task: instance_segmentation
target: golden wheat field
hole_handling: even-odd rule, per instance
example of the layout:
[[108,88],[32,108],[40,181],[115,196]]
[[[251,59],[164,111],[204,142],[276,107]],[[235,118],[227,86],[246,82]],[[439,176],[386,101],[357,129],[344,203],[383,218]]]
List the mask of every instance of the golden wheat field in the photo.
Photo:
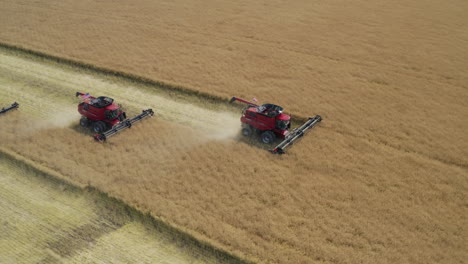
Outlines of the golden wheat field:
[[[181,229],[199,239],[248,261],[263,263],[462,263],[467,259],[468,187],[468,20],[465,14],[468,7],[467,1],[325,1],[151,1],[147,0],[91,1],[20,1],[4,0],[0,12],[0,42],[117,71],[200,92],[200,95],[168,92],[164,89],[98,73],[5,48],[0,49],[0,104],[5,105],[16,100],[22,104],[19,111],[0,117],[0,149],[14,152],[61,175],[66,180],[80,186],[93,186]],[[297,119],[319,114],[325,119],[284,156],[273,156],[260,147],[238,138],[240,109],[204,99],[207,94],[226,100],[234,95],[279,104]],[[92,143],[90,133],[78,127],[75,91],[102,93],[122,102],[132,114],[150,106],[156,110],[156,117],[103,144]]]

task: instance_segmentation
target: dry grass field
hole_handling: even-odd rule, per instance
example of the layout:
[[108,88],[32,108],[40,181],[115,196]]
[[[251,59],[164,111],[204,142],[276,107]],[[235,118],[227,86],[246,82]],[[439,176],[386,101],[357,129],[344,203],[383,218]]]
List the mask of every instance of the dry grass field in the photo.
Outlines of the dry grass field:
[[[235,95],[280,104],[297,117],[320,114],[325,120],[285,156],[275,157],[261,149],[238,142],[232,133],[235,112],[221,105],[211,105],[188,98],[185,111],[177,112],[171,99],[167,104],[156,88],[131,87],[128,94],[119,82],[33,58],[14,59],[18,54],[0,53],[0,104],[22,99],[26,106],[21,112],[1,118],[0,144],[60,173],[77,184],[94,186],[174,224],[217,246],[253,261],[279,263],[462,263],[467,258],[468,134],[468,20],[465,15],[468,5],[467,1],[352,1],[297,1],[290,3],[279,1],[58,1],[46,0],[33,2],[4,0],[0,12],[0,42],[6,43],[133,74],[225,98]],[[72,125],[39,125],[40,129],[31,129],[29,124],[40,119],[54,119],[77,102],[67,97],[84,88],[117,97],[134,112],[149,105],[162,105],[159,117],[134,128],[105,145],[95,145],[86,133]],[[227,129],[215,130],[220,119],[228,121]],[[188,116],[192,102],[202,114]],[[227,137],[207,137],[207,132],[222,135]]]

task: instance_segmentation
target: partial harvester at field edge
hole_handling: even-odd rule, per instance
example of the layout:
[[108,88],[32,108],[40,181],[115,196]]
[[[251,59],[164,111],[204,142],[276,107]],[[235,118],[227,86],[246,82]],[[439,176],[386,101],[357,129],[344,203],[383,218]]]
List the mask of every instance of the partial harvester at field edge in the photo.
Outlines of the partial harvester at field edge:
[[16,102],[14,102],[11,106],[6,108],[2,108],[0,111],[0,114],[3,114],[11,110],[19,108],[19,104]]

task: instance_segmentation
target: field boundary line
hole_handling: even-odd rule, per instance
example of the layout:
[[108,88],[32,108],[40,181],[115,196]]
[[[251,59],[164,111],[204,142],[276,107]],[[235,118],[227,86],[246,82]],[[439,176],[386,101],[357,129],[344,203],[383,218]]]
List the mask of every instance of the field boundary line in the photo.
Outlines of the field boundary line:
[[0,41],[0,47],[5,49],[24,53],[52,61],[81,68],[105,74],[123,78],[141,83],[161,87],[159,88],[180,92],[189,95],[199,96],[215,102],[226,102],[227,100],[222,97],[203,92],[173,84],[168,83],[129,73],[95,65],[90,63],[74,59],[62,57],[39,51],[11,44],[5,43],[4,41]]
[[[74,59],[61,57],[62,56],[54,55],[48,53],[7,43],[4,41],[0,41],[0,48],[1,48],[15,52],[23,53],[44,59],[58,63],[91,71],[105,75],[121,78],[130,81],[145,85],[155,86],[164,91],[170,91],[189,96],[192,96],[205,99],[212,103],[216,103],[226,105],[228,104],[230,98],[224,98],[224,97],[197,90],[196,89],[153,79],[126,72],[100,66]],[[308,120],[308,117],[288,113],[295,122],[304,122]]]
[[149,212],[144,212],[128,204],[120,198],[116,198],[105,192],[93,186],[79,183],[69,179],[56,171],[33,161],[20,154],[6,148],[0,146],[0,159],[7,159],[20,166],[34,172],[48,181],[52,181],[53,183],[65,185],[74,191],[90,193],[104,202],[115,206],[119,212],[123,212],[132,220],[138,220],[147,225],[149,225],[159,231],[168,235],[174,239],[177,245],[183,244],[196,249],[207,252],[217,258],[233,264],[251,264],[256,262],[245,257],[240,256],[230,252],[217,242],[198,233],[168,222],[158,217],[153,215]]

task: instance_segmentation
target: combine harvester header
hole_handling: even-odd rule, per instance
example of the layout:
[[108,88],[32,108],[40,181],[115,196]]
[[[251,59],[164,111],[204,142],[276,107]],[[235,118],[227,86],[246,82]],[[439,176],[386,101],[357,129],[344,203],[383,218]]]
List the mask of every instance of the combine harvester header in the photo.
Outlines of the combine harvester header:
[[306,131],[312,128],[319,122],[322,120],[321,116],[317,115],[314,117],[310,117],[307,122],[302,125],[301,127],[297,128],[296,128],[286,136],[284,140],[273,149],[269,151],[275,154],[285,154],[284,149],[291,145],[305,134]]
[[154,113],[152,109],[146,109],[148,110],[143,110],[141,114],[129,119],[123,121],[117,124],[109,130],[100,134],[96,134],[94,137],[95,140],[102,142],[106,140],[108,138],[119,133],[124,130],[128,128],[131,128],[133,124],[142,120],[146,118],[154,115]]
[[19,108],[19,104],[16,102],[14,102],[11,106],[7,108],[3,108],[0,110],[0,114],[3,114],[11,110]]

